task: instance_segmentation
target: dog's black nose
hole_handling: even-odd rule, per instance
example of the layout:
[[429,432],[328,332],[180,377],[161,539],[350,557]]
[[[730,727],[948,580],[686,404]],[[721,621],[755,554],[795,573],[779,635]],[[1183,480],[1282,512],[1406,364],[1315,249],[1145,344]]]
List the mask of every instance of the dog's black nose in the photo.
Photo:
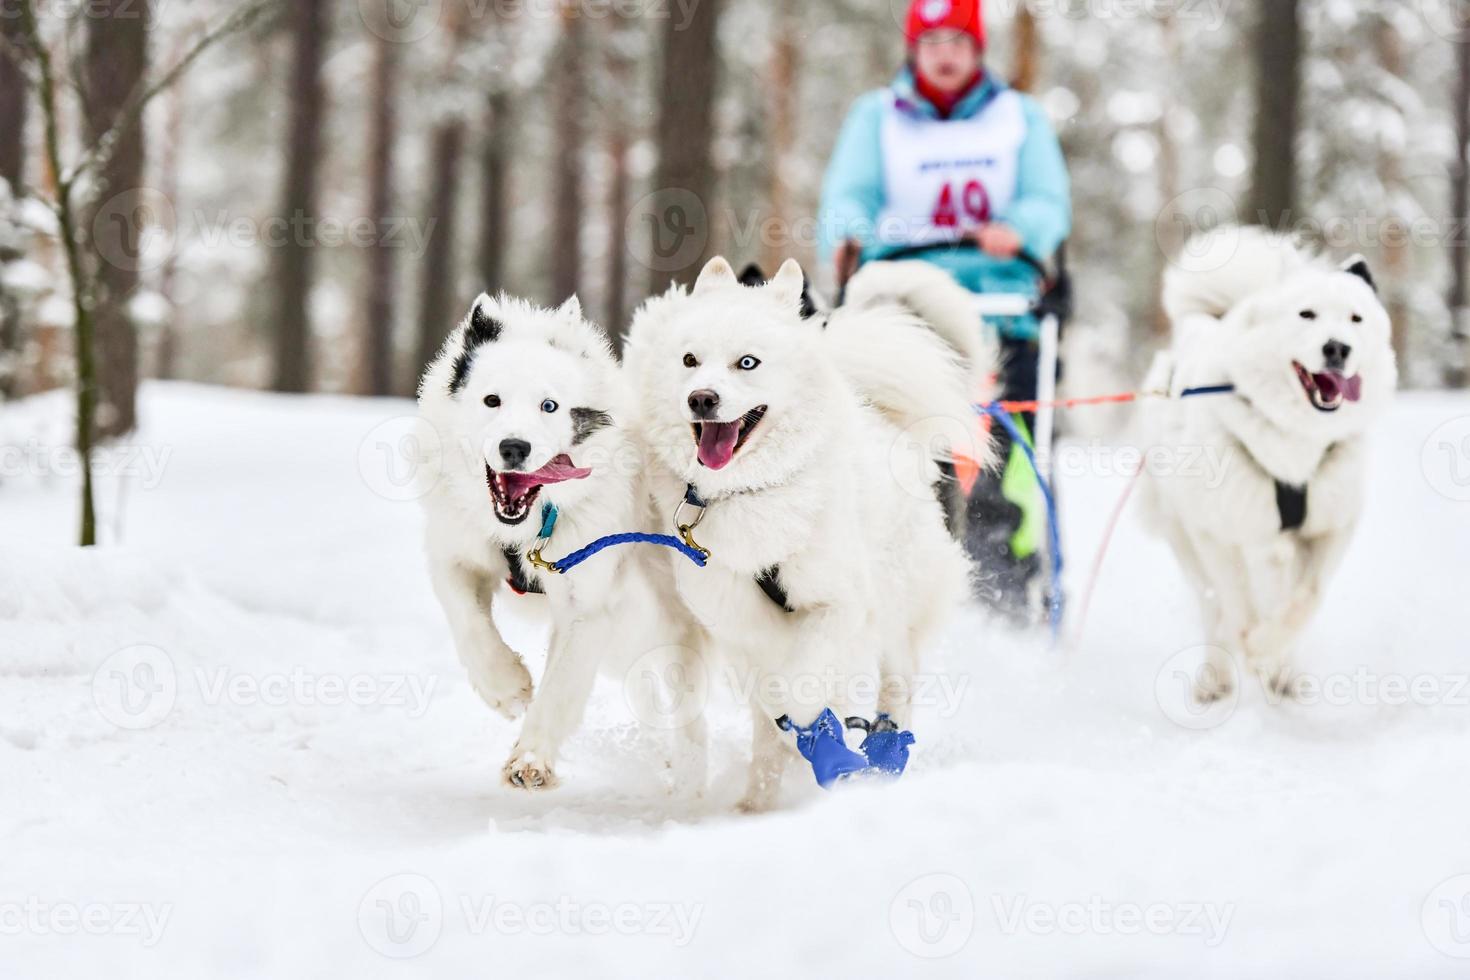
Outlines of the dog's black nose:
[[689,395],[688,404],[696,419],[707,420],[713,419],[720,403],[719,395],[712,390],[702,389],[693,392]]
[[1323,346],[1323,352],[1326,368],[1331,369],[1340,369],[1344,368],[1352,349],[1349,345],[1335,340],[1330,340]]
[[499,445],[499,451],[506,468],[512,470],[516,469],[523,465],[532,450],[529,442],[518,439],[505,439]]

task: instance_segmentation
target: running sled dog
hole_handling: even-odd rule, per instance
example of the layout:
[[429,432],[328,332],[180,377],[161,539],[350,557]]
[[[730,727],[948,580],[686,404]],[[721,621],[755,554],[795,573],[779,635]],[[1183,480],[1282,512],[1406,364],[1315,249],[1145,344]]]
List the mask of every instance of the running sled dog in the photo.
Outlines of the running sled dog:
[[[510,719],[526,713],[518,740],[502,773],[510,785],[527,789],[551,787],[562,742],[579,724],[599,668],[624,672],[636,661],[658,677],[668,665],[640,659],[664,649],[677,660],[678,612],[653,585],[650,560],[636,549],[611,549],[566,575],[552,573],[532,560],[544,548],[546,560],[562,556],[604,536],[640,528],[647,523],[647,493],[626,426],[633,413],[617,362],[603,333],[585,320],[575,298],[553,311],[511,298],[481,295],[425,372],[419,392],[420,414],[438,436],[438,480],[424,500],[430,575],[472,686],[489,705]],[[552,620],[551,646],[537,696],[532,700],[532,678],[520,656],[501,638],[491,609],[528,592],[544,593]],[[628,698],[660,696],[646,685],[628,685]],[[641,718],[658,707],[631,705]],[[667,641],[660,639],[665,628],[676,630]]]
[[1363,504],[1366,475],[1365,433],[1390,403],[1398,381],[1388,319],[1366,262],[1357,256],[1340,267],[1309,253],[1287,239],[1261,230],[1226,228],[1194,240],[1164,282],[1164,304],[1172,324],[1173,348],[1156,362],[1147,387],[1175,395],[1195,386],[1234,385],[1234,393],[1170,402],[1147,415],[1148,442],[1163,450],[1208,447],[1225,455],[1224,474],[1147,474],[1144,498],[1153,523],[1170,544],[1199,599],[1214,654],[1196,679],[1196,697],[1207,704],[1232,692],[1235,681],[1234,656],[1241,656],[1274,697],[1291,697],[1295,691],[1289,651],[1319,606],[1325,589],[1352,535]]
[[703,570],[669,554],[672,588],[688,614],[698,650],[723,662],[753,714],[753,760],[742,809],[771,807],[794,740],[776,724],[779,717],[807,727],[828,707],[840,717],[883,712],[906,728],[920,653],[969,592],[969,561],[949,532],[936,491],[941,466],[957,450],[978,456],[971,396],[990,369],[965,292],[943,272],[916,264],[873,264],[853,282],[847,305],[827,316],[811,308],[800,265],[789,260],[769,283],[743,285],[725,259],[716,257],[705,267],[691,291],[678,286],[644,304],[632,320],[625,363],[636,391],[653,499],[664,515],[674,514],[711,558]]

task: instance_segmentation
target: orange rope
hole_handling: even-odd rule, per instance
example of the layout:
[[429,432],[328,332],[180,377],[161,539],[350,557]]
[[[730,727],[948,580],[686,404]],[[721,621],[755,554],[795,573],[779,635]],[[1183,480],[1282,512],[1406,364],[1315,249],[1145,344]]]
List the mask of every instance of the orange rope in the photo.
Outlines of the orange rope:
[[1120,404],[1134,402],[1145,395],[1135,392],[1110,395],[1068,399],[1049,402],[1037,401],[1001,401],[997,403],[1001,409],[1009,413],[1028,413],[1037,411],[1044,407],[1056,409],[1068,409],[1080,407],[1110,404]]

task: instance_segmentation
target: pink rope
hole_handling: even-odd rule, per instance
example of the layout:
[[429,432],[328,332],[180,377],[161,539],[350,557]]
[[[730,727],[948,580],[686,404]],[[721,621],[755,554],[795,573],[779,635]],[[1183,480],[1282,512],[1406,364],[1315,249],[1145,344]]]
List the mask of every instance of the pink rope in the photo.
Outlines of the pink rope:
[[1122,515],[1143,472],[1144,464],[1141,457],[1138,466],[1129,478],[1128,482],[1107,524],[1089,573],[1089,577],[1083,596],[1076,626],[1071,639],[1072,646],[1079,646],[1084,632],[1093,595],[1101,574],[1102,568],[1113,537]]

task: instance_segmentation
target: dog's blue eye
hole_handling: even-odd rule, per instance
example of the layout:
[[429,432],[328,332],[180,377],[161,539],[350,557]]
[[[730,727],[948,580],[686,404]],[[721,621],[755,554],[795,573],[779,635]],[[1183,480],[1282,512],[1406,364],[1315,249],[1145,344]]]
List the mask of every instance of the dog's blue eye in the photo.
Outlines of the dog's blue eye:
[[484,406],[491,408],[497,408],[501,406],[501,400],[499,396],[493,394],[491,395],[487,395],[483,400]]
[[556,412],[560,405],[555,401],[551,399],[547,399],[541,403],[541,409],[544,413],[551,414]]
[[746,355],[737,362],[738,367],[742,370],[749,371],[756,369],[761,363],[759,359],[750,355]]

